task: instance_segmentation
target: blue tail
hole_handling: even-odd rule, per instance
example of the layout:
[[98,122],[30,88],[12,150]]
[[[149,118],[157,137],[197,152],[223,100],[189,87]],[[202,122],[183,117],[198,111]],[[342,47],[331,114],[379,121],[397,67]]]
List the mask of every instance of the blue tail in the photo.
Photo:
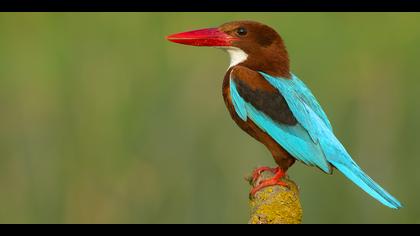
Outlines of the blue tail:
[[383,204],[391,208],[396,209],[401,208],[402,204],[395,198],[386,191],[381,187],[366,174],[363,171],[350,157],[344,162],[340,160],[340,163],[332,161],[331,163],[339,170],[348,178],[357,185],[373,197],[379,201]]

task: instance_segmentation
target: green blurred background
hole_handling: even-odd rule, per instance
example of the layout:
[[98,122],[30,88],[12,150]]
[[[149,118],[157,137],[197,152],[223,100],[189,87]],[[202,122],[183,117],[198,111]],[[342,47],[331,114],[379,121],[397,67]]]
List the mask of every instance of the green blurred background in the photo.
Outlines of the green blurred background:
[[373,178],[404,203],[405,207],[397,212],[386,208],[360,190],[337,172],[332,177],[298,163],[288,173],[300,185],[305,223],[420,223],[420,177],[419,164],[420,103],[418,97],[420,90],[420,14],[412,13],[0,13],[0,223],[246,223],[248,219],[247,199],[249,188],[244,179],[258,165],[275,165],[269,152],[237,127],[231,119],[224,105],[221,93],[221,83],[229,61],[228,56],[219,49],[189,47],[166,42],[164,35],[199,28],[217,26],[227,21],[243,19],[257,20],[273,26],[283,37],[290,52],[293,71],[310,86],[328,114],[337,135],[355,159]]

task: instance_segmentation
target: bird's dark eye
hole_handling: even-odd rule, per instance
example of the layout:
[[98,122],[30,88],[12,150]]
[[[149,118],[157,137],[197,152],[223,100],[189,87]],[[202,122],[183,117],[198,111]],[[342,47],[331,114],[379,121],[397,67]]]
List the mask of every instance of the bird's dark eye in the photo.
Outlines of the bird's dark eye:
[[236,32],[239,36],[245,36],[247,34],[247,30],[244,28],[241,27],[237,29]]

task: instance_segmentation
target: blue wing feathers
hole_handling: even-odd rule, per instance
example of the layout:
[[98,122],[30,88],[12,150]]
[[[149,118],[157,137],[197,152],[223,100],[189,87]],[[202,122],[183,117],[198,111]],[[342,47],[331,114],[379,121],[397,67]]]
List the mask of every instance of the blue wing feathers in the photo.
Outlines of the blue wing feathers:
[[292,126],[277,123],[265,114],[246,102],[238,93],[234,80],[230,80],[230,86],[231,96],[235,110],[240,118],[245,121],[249,118],[268,134],[292,155],[296,157],[299,160],[309,165],[318,167],[327,173],[331,173],[331,169],[323,154],[320,145],[312,142],[308,132],[299,124]]
[[295,87],[299,88],[301,97],[304,101],[305,103],[309,105],[314,112],[320,117],[328,128],[332,131],[332,127],[328,118],[324,111],[320,105],[317,100],[309,89],[299,78],[292,74],[292,78],[293,82],[298,86]]
[[246,106],[246,102],[244,100],[239,94],[237,90],[236,85],[233,80],[231,80],[230,85],[230,92],[233,104],[236,112],[241,119],[245,121],[247,120]]
[[240,118],[245,121],[249,118],[293,156],[308,165],[315,166],[328,173],[332,172],[331,165],[332,165],[342,172],[349,179],[373,197],[381,202],[385,205],[392,208],[401,208],[401,203],[382,188],[363,172],[359,166],[354,162],[343,146],[333,133],[331,125],[325,113],[307,86],[294,75],[289,79],[277,78],[264,73],[260,72],[266,80],[280,92],[285,99],[290,109],[298,122],[298,124],[293,126],[284,124],[280,124],[274,121],[268,116],[254,107],[243,99],[238,92],[234,80],[230,80],[231,97],[235,110]]

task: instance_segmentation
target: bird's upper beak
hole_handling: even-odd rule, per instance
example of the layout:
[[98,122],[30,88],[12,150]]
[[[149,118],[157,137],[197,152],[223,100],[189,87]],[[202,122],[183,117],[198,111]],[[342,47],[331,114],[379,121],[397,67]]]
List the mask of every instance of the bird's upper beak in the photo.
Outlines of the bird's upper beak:
[[174,34],[165,37],[170,41],[177,43],[194,46],[203,46],[222,47],[231,46],[233,41],[238,39],[234,37],[221,31],[217,28],[205,28],[207,29],[202,29],[191,31]]

